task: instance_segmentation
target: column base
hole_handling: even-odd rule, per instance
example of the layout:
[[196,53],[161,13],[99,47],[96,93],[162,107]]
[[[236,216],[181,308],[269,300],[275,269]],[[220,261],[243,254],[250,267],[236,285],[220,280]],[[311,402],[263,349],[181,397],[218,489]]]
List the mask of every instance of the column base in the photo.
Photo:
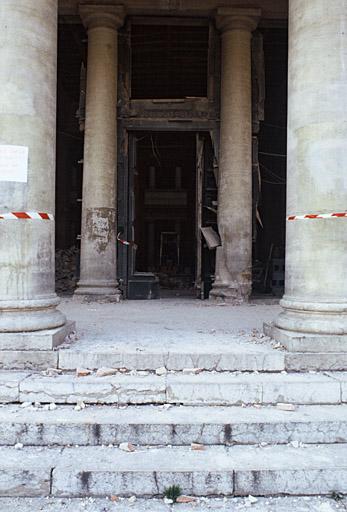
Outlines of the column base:
[[61,327],[53,329],[30,332],[20,332],[16,333],[12,332],[4,332],[0,333],[0,351],[49,351],[53,350],[64,342],[65,338],[70,334],[76,330],[75,322],[69,321]]
[[248,301],[251,294],[252,285],[250,281],[245,279],[244,277],[238,274],[231,275],[225,263],[225,257],[222,246],[216,247],[216,274],[212,289],[209,294],[210,301],[211,300],[237,305]]
[[289,331],[278,327],[272,323],[270,324],[264,324],[263,329],[265,334],[280,343],[290,352],[315,353],[347,353],[347,334],[338,335],[318,334]]
[[241,288],[237,288],[220,284],[215,283],[212,289],[209,294],[209,298],[211,301],[228,303],[236,305],[248,302],[250,294]]
[[281,329],[295,332],[303,332],[309,335],[347,335],[347,303],[343,302],[312,302],[301,300],[285,295],[280,303],[283,309],[274,322],[275,326]]
[[55,349],[65,341],[66,337],[75,331],[75,322],[68,322],[62,327],[49,330],[21,333],[0,333],[0,370],[31,370],[40,371],[58,367],[58,353]]
[[55,295],[44,299],[9,301],[0,301],[0,333],[13,333],[34,332],[62,327],[66,322],[65,316],[57,309],[60,299]]
[[77,296],[91,296],[97,299],[109,297],[113,297],[115,302],[119,302],[121,299],[121,291],[119,290],[117,282],[89,281],[90,282],[83,281],[79,281],[76,289],[74,293]]

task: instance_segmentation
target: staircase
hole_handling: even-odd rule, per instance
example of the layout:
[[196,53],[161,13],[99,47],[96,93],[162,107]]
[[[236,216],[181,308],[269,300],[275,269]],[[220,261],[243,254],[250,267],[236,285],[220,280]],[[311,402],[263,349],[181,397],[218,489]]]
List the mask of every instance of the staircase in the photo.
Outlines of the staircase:
[[168,371],[149,367],[145,370],[125,370],[79,371],[80,376],[71,370],[50,370],[46,376],[39,372],[2,372],[0,376],[0,398],[3,405],[0,409],[0,495],[4,497],[109,498],[131,498],[136,511],[136,503],[162,496],[169,486],[179,485],[183,494],[191,497],[218,498],[239,496],[324,495],[347,492],[347,374],[340,372],[303,373],[282,371],[244,372],[195,370]]
[[[212,343],[202,335],[202,343],[169,340],[153,343],[117,343],[86,339],[60,347],[54,354],[54,367],[49,369],[43,364],[45,353],[36,358],[30,351],[27,364],[24,349],[19,359],[12,354],[0,376],[0,512],[28,511],[107,512],[111,511],[160,512],[171,510],[237,511],[249,508],[261,512],[327,512],[347,509],[346,501],[336,502],[327,497],[347,494],[347,373],[346,354],[335,352],[317,354],[288,352],[280,345],[266,341],[259,335],[250,343],[229,335],[224,339],[216,333]],[[173,485],[178,485],[186,503],[172,505],[163,501],[164,492]],[[325,496],[325,502],[316,496]]]

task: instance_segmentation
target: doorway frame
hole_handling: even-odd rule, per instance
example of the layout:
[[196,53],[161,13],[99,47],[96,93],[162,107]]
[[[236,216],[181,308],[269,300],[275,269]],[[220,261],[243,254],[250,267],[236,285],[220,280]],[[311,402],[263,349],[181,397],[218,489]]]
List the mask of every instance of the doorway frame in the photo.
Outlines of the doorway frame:
[[[137,134],[145,132],[169,132],[173,133],[184,132],[191,132],[196,134],[196,141],[195,145],[196,157],[196,194],[195,205],[196,209],[195,224],[196,251],[195,258],[195,286],[198,297],[202,297],[202,293],[201,289],[202,285],[202,242],[200,230],[202,215],[203,185],[203,164],[204,158],[199,157],[198,153],[203,145],[203,136],[211,132],[210,126],[207,128],[205,123],[199,123],[191,121],[188,123],[177,123],[178,126],[167,125],[163,127],[161,122],[159,127],[157,123],[150,123],[150,125],[145,127],[143,123],[139,126],[129,128],[124,126],[122,132],[122,137],[119,137],[119,145],[123,152],[119,152],[118,171],[117,201],[118,209],[118,231],[122,233],[121,237],[129,242],[133,241],[131,210],[134,200],[131,196],[133,193],[133,171],[132,166],[136,158],[136,142],[132,142],[132,138],[135,138]],[[128,298],[128,281],[131,276],[137,273],[132,273],[134,268],[133,251],[130,246],[124,245],[118,242],[117,249],[117,278],[119,279],[124,298]],[[213,127],[217,130],[215,121]]]

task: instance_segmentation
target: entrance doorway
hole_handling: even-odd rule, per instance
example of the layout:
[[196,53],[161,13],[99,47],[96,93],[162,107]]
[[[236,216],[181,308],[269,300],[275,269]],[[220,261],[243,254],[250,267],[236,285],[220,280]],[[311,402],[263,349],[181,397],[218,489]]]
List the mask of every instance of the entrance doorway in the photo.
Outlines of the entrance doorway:
[[[215,251],[210,250],[202,237],[201,228],[208,226],[217,231],[216,205],[217,191],[214,170],[214,158],[210,135],[208,132],[156,131],[135,131],[129,133],[129,165],[126,180],[121,178],[119,185],[119,217],[120,241],[118,253],[118,275],[121,281],[124,296],[129,299],[151,299],[160,297],[185,296],[207,298],[214,272],[214,261]],[[126,200],[124,200],[125,180],[127,189]]]
[[[196,134],[187,132],[140,132],[133,136],[133,161],[130,166],[130,215],[132,227],[132,237],[134,241],[130,263],[133,277],[142,280],[146,276],[160,288],[160,296],[177,295],[194,295],[196,282],[197,233],[196,229],[197,211]],[[151,274],[156,280],[151,279]]]

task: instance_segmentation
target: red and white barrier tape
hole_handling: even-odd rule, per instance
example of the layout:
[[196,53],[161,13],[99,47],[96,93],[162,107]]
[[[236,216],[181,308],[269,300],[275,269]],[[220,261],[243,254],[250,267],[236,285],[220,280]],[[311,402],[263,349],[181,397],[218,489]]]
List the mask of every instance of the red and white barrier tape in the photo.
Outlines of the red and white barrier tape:
[[137,244],[136,243],[132,241],[128,241],[121,238],[121,233],[120,231],[117,235],[117,241],[121,243],[123,245],[128,246],[132,246],[136,249],[137,248]]
[[7,212],[9,213],[4,213],[0,214],[0,220],[16,220],[21,219],[28,220],[26,219],[39,220],[54,220],[54,218],[53,214],[41,212]]
[[300,220],[313,219],[317,219],[338,218],[347,218],[347,212],[340,212],[338,213],[329,213],[315,214],[295,215],[291,215],[287,217],[288,222],[289,221]]

